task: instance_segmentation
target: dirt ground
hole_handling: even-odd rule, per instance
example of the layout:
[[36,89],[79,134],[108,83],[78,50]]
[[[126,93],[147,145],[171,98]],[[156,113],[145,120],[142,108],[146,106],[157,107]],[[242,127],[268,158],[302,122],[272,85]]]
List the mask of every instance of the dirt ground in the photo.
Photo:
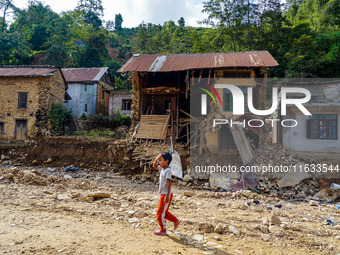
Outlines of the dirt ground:
[[[85,172],[83,178],[73,178],[67,175],[60,177],[50,169],[37,169],[30,167],[0,169],[0,254],[7,254],[340,254],[340,224],[332,227],[316,219],[320,217],[327,218],[326,211],[332,216],[334,221],[340,221],[340,211],[333,205],[310,206],[308,202],[298,201],[282,201],[278,198],[258,195],[259,205],[254,204],[253,200],[239,193],[213,192],[190,190],[193,194],[184,195],[188,190],[174,187],[174,198],[170,211],[182,220],[177,231],[173,231],[173,223],[168,224],[168,236],[154,236],[153,231],[157,229],[156,212],[158,202],[157,185],[152,182],[133,182],[118,174],[110,174],[106,176],[98,174],[90,179]],[[94,198],[99,192],[110,198]],[[272,204],[282,203],[281,210]]]

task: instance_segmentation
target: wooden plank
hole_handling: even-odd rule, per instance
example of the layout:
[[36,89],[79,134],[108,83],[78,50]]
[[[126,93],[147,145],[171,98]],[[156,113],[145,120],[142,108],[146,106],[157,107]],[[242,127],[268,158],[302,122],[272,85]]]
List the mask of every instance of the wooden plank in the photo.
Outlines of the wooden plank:
[[166,133],[168,132],[165,132],[167,128],[169,120],[169,115],[142,115],[141,117],[139,126],[136,134],[136,138],[145,139],[149,139],[164,140],[166,137]]

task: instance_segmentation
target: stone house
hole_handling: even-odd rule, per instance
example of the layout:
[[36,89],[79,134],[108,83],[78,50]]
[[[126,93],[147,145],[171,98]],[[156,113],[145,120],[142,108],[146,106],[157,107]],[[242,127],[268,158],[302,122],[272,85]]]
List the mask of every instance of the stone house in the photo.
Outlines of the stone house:
[[64,104],[67,108],[72,110],[72,113],[75,117],[79,117],[84,114],[88,116],[89,115],[101,114],[104,115],[109,115],[109,93],[113,88],[113,84],[110,75],[108,71],[108,67],[104,67],[100,68],[63,68],[62,71],[68,85],[68,93],[71,97],[73,99]]
[[48,66],[0,66],[0,139],[5,140],[25,140],[30,137],[37,135],[47,127],[46,118],[52,102],[60,102],[64,103],[65,99],[70,99],[66,93],[67,85],[60,69]]
[[124,115],[128,115],[131,116],[132,100],[132,91],[130,90],[124,89],[120,89],[118,90],[114,90],[110,92],[109,101],[109,115],[112,115],[116,114],[117,107],[120,111],[121,115],[126,116]]

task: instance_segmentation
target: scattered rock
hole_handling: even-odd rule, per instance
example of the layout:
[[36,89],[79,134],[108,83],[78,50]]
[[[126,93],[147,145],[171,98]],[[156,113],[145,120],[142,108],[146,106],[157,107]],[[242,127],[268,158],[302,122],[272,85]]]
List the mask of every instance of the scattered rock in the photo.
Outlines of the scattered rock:
[[48,158],[46,162],[46,163],[50,163],[54,161],[53,160],[52,158]]
[[261,236],[262,240],[267,242],[268,241],[270,240],[270,235],[268,234],[262,234]]
[[204,236],[199,234],[196,234],[192,236],[191,239],[195,241],[202,241],[204,238]]
[[220,234],[222,231],[223,227],[222,223],[220,223],[215,227],[214,231],[215,233]]
[[281,221],[279,217],[274,214],[273,214],[269,217],[268,221],[272,224],[276,225],[280,225],[281,223]]
[[31,164],[34,165],[38,165],[40,163],[36,160],[33,160]]
[[309,203],[310,206],[318,206],[319,204],[319,202],[312,200],[310,200]]
[[240,234],[240,232],[235,226],[231,225],[229,227],[229,231],[236,235],[237,236],[241,235]]
[[132,223],[138,223],[139,221],[139,219],[137,218],[133,218],[129,219],[129,222]]
[[185,182],[193,181],[194,180],[192,176],[191,178],[191,176],[187,174],[187,175],[184,176],[182,180]]
[[193,192],[188,191],[184,191],[184,196],[190,197],[194,196],[195,193]]
[[249,190],[240,190],[240,192],[243,196],[248,197],[253,193]]
[[222,241],[222,239],[218,236],[214,236],[213,238],[218,241]]
[[58,196],[57,194],[57,199],[60,200],[71,200],[71,197],[67,194],[59,194]]

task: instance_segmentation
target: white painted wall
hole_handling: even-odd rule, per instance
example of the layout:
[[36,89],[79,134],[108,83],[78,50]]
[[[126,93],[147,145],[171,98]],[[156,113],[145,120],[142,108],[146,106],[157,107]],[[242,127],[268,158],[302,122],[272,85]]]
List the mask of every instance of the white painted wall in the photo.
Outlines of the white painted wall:
[[305,116],[300,110],[294,107],[290,107],[284,119],[294,119],[298,121],[298,126],[291,128],[283,128],[283,147],[289,151],[300,152],[340,152],[340,105],[336,106],[320,106],[306,107],[312,114],[338,114],[338,140],[312,139],[307,139],[307,119],[309,119],[309,116]]

